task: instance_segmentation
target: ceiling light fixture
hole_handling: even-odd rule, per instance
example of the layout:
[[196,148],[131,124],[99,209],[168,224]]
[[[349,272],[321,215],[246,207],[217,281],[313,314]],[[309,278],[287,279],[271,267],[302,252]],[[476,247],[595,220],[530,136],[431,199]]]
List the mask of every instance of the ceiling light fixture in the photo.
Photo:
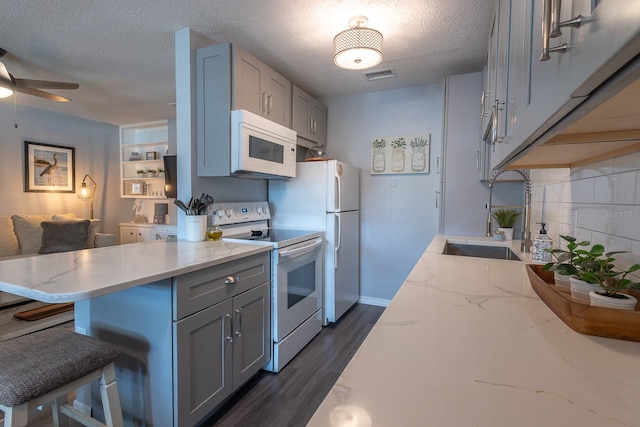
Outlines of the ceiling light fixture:
[[350,29],[341,32],[334,37],[334,62],[338,67],[351,70],[360,70],[370,68],[378,64],[382,61],[382,48],[383,36],[379,31],[365,27],[369,20],[364,16],[356,16],[349,21]]

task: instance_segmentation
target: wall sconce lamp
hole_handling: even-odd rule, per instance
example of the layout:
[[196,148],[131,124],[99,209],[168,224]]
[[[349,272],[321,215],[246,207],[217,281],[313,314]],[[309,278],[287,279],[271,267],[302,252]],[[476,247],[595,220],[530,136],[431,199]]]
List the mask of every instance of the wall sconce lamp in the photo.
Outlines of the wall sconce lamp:
[[[94,219],[94,214],[93,203],[95,194],[97,187],[96,183],[89,174],[86,174],[83,179],[81,185],[79,192],[78,198],[85,200],[90,200],[90,219]],[[87,178],[93,183],[93,188],[90,192],[86,182]]]
[[341,32],[334,37],[334,62],[338,67],[351,70],[360,70],[370,68],[378,64],[382,61],[382,47],[383,37],[381,33],[375,29],[367,28],[368,18],[364,16],[356,16],[349,21],[350,29]]

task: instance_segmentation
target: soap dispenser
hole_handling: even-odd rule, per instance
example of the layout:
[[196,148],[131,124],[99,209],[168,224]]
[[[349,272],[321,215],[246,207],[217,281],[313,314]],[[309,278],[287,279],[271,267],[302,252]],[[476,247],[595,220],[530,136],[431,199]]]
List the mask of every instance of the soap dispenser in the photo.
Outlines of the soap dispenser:
[[548,236],[545,227],[546,223],[539,222],[536,224],[541,224],[541,229],[538,236],[532,241],[531,253],[532,255],[532,261],[537,262],[543,263],[547,263],[552,261],[551,253],[546,250],[547,249],[551,250],[553,247],[553,243],[552,239]]

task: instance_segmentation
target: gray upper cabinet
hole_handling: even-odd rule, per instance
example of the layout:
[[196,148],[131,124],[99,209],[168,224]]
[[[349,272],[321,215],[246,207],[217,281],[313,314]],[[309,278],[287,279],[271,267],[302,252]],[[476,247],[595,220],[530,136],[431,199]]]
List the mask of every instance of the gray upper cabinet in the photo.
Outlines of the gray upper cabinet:
[[230,111],[234,109],[245,109],[285,126],[291,129],[291,85],[289,81],[241,48],[227,43],[196,49],[197,120],[197,176],[230,176]]
[[[498,47],[496,60],[496,76],[505,76],[505,63],[500,55],[507,51],[506,83],[497,78],[495,91],[499,109],[497,137],[504,137],[499,152],[491,162],[492,167],[504,167],[534,144],[542,144],[549,130],[585,100],[600,86],[638,53],[640,40],[640,11],[635,0],[601,0],[597,2],[590,0],[538,0],[514,1],[497,0]],[[551,50],[546,60],[541,60],[543,46],[543,16],[549,25],[544,27],[550,29],[552,21],[566,22],[581,15],[583,19],[579,27],[565,26],[560,29],[561,34],[544,41]],[[506,48],[502,43],[504,31],[509,34]],[[501,86],[507,88],[507,93],[501,92]],[[566,49],[553,49],[565,45]]]
[[298,144],[303,146],[309,148],[315,145],[326,145],[326,123],[327,109],[320,101],[312,97],[297,86],[293,86],[292,91],[292,129],[296,131],[298,135]]
[[233,73],[233,96],[232,101],[233,109],[245,109],[287,127],[291,128],[291,83],[285,78],[249,53],[234,45],[232,49]]

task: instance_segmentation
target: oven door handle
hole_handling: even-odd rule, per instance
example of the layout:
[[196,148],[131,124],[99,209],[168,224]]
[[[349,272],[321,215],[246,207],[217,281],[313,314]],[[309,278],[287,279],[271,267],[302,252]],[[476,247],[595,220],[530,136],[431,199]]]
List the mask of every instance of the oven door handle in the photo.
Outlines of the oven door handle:
[[323,238],[317,238],[311,243],[307,245],[297,247],[290,249],[284,249],[278,250],[278,255],[280,259],[285,258],[291,258],[306,254],[315,250],[315,249],[323,244]]

